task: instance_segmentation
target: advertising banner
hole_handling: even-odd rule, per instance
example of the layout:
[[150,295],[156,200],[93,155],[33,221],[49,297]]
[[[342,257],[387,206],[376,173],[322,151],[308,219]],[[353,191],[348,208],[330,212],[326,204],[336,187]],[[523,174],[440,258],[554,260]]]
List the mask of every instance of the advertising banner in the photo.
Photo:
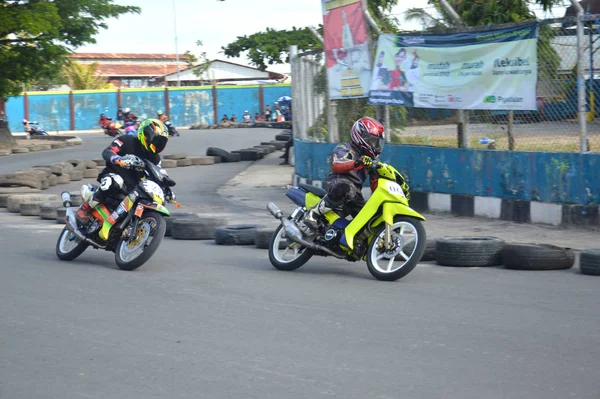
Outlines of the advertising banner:
[[536,110],[537,60],[537,23],[510,28],[441,35],[380,35],[369,93],[369,104],[432,108],[503,110]]
[[323,16],[324,43],[330,100],[336,99],[368,97],[371,77],[371,64],[367,40],[367,29],[362,5],[360,0],[322,0]]

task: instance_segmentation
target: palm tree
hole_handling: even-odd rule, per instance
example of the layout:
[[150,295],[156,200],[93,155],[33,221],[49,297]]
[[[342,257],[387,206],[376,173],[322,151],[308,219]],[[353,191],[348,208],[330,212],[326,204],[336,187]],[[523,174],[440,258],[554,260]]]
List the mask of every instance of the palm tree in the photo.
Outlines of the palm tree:
[[72,90],[78,90],[101,89],[106,88],[110,86],[103,77],[99,76],[97,70],[98,64],[94,63],[86,65],[74,61],[70,61],[64,69],[64,73],[68,80]]

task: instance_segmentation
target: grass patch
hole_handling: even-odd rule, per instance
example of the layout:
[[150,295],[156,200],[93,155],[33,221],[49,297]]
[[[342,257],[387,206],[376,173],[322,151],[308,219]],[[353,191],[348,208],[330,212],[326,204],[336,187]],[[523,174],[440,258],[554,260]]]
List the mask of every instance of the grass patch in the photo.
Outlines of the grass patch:
[[[571,135],[539,135],[523,136],[515,135],[515,151],[522,151],[566,152],[580,152],[579,136]],[[397,144],[425,145],[430,146],[450,148],[458,148],[458,141],[456,136],[407,136],[395,133],[392,138],[392,143]],[[508,150],[508,138],[504,135],[488,135],[488,137],[496,141],[495,144],[497,150]],[[589,148],[591,152],[600,152],[600,134],[588,135]],[[475,149],[487,149],[487,145],[483,145],[479,143],[479,135],[471,132],[471,136],[477,136],[477,138],[470,138],[470,148]]]

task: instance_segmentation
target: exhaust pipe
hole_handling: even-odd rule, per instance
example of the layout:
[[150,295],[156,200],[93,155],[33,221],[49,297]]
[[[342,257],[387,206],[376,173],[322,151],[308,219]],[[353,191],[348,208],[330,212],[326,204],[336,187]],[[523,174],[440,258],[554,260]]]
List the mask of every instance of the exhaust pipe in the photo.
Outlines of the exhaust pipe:
[[277,219],[281,222],[286,235],[293,241],[313,250],[325,252],[339,259],[346,259],[346,255],[341,255],[334,252],[328,248],[324,247],[313,242],[310,242],[304,239],[301,231],[294,222],[284,217],[281,211],[274,203],[270,202],[267,206],[267,210]]
[[70,193],[66,192],[61,193],[61,198],[63,202],[63,205],[66,209],[66,225],[67,229],[78,237],[82,241],[84,241],[93,246],[100,249],[105,249],[105,247],[98,244],[83,235],[76,226],[77,226],[76,218],[72,208],[72,205]]

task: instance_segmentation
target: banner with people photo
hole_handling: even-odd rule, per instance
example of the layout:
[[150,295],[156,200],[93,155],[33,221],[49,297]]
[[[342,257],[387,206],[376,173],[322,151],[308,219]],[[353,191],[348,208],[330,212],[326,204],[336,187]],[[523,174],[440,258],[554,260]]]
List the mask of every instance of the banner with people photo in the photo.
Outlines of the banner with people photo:
[[369,93],[369,104],[382,105],[394,105],[410,107],[497,110],[536,110],[537,60],[537,23],[510,28],[441,35],[380,35]]
[[329,99],[338,99],[368,97],[372,70],[367,39],[367,29],[361,0],[322,0],[323,18],[324,44],[328,80],[329,94]]

